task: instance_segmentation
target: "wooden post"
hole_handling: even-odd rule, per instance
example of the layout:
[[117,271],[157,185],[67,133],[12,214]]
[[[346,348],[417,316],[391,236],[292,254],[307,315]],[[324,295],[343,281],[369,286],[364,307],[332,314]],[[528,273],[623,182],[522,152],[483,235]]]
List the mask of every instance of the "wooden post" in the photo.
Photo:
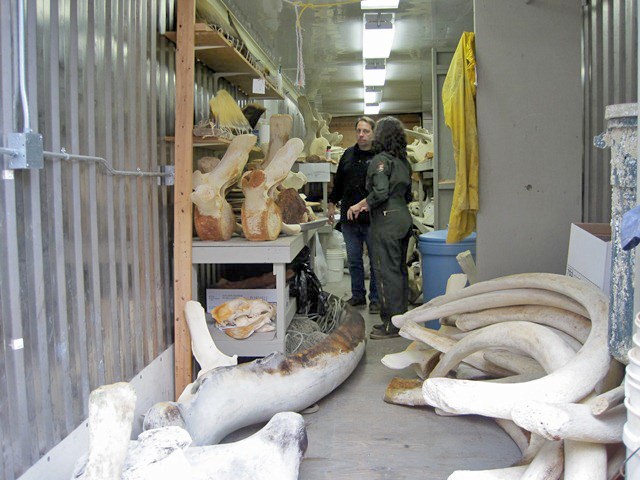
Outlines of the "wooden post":
[[192,299],[192,204],[189,196],[192,190],[193,150],[192,140],[194,103],[194,67],[195,63],[194,48],[195,0],[178,0],[177,5],[176,95],[175,132],[175,176],[174,199],[174,312],[175,360],[174,367],[176,400],[184,389],[192,380],[192,357],[190,336],[184,313],[184,307],[187,301]]

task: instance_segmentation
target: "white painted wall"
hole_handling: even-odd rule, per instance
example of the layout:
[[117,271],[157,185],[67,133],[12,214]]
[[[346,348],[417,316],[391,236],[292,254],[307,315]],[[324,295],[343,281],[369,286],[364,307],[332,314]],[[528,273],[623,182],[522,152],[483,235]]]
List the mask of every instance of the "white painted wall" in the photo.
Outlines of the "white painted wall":
[[477,97],[477,115],[479,138],[479,192],[480,206],[477,225],[477,262],[480,280],[514,273],[529,272],[565,273],[570,224],[581,219],[582,151],[581,22],[581,0],[475,0],[476,55],[478,80]]

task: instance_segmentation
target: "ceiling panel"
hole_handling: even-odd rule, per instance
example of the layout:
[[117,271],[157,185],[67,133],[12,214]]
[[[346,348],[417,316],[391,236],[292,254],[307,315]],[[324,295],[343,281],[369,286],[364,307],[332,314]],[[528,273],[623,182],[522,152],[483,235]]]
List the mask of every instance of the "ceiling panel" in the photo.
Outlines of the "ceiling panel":
[[[462,32],[473,30],[473,0],[400,0],[399,8],[395,12],[396,33],[392,51],[387,63],[387,81],[384,88],[381,109],[382,114],[431,111],[431,48],[455,49]],[[318,110],[338,116],[362,114],[363,104],[362,73],[362,31],[363,13],[358,2],[343,5],[305,9],[301,16],[302,36],[302,63],[304,67],[305,85],[299,90],[313,102]],[[295,25],[296,13],[292,3],[280,0],[224,0],[226,5],[274,61],[282,66],[282,72],[295,82],[299,58],[297,54]],[[316,4],[327,4],[325,0]]]

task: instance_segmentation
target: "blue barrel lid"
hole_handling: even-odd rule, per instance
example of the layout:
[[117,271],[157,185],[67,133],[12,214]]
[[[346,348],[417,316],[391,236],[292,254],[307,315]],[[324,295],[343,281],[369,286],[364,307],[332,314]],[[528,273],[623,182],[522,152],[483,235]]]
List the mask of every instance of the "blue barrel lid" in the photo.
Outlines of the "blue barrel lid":
[[[448,232],[448,228],[443,230],[438,230],[421,234],[419,237],[419,243],[446,243],[446,239]],[[457,243],[464,244],[474,244],[476,240],[476,232],[472,232],[471,234],[459,242]]]

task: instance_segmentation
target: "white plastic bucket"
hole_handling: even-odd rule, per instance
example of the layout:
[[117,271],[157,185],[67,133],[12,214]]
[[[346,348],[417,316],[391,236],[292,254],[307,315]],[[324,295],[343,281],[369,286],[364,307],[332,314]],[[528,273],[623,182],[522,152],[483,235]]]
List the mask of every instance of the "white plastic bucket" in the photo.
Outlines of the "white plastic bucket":
[[[640,348],[635,347],[628,350],[628,360],[629,362],[625,369],[626,373],[633,375],[640,382]],[[633,336],[635,340],[637,334]]]
[[637,479],[640,474],[640,451],[635,451],[640,448],[640,432],[632,427],[629,423],[625,423],[623,430],[623,441],[626,447],[626,452],[628,459],[625,469],[626,473],[625,478],[630,479]]
[[628,372],[625,377],[624,386],[626,400],[629,400],[630,403],[640,409],[640,378]]
[[329,248],[326,252],[327,270],[326,279],[327,283],[333,283],[342,281],[344,274],[344,254],[343,250],[339,249],[335,249]]

